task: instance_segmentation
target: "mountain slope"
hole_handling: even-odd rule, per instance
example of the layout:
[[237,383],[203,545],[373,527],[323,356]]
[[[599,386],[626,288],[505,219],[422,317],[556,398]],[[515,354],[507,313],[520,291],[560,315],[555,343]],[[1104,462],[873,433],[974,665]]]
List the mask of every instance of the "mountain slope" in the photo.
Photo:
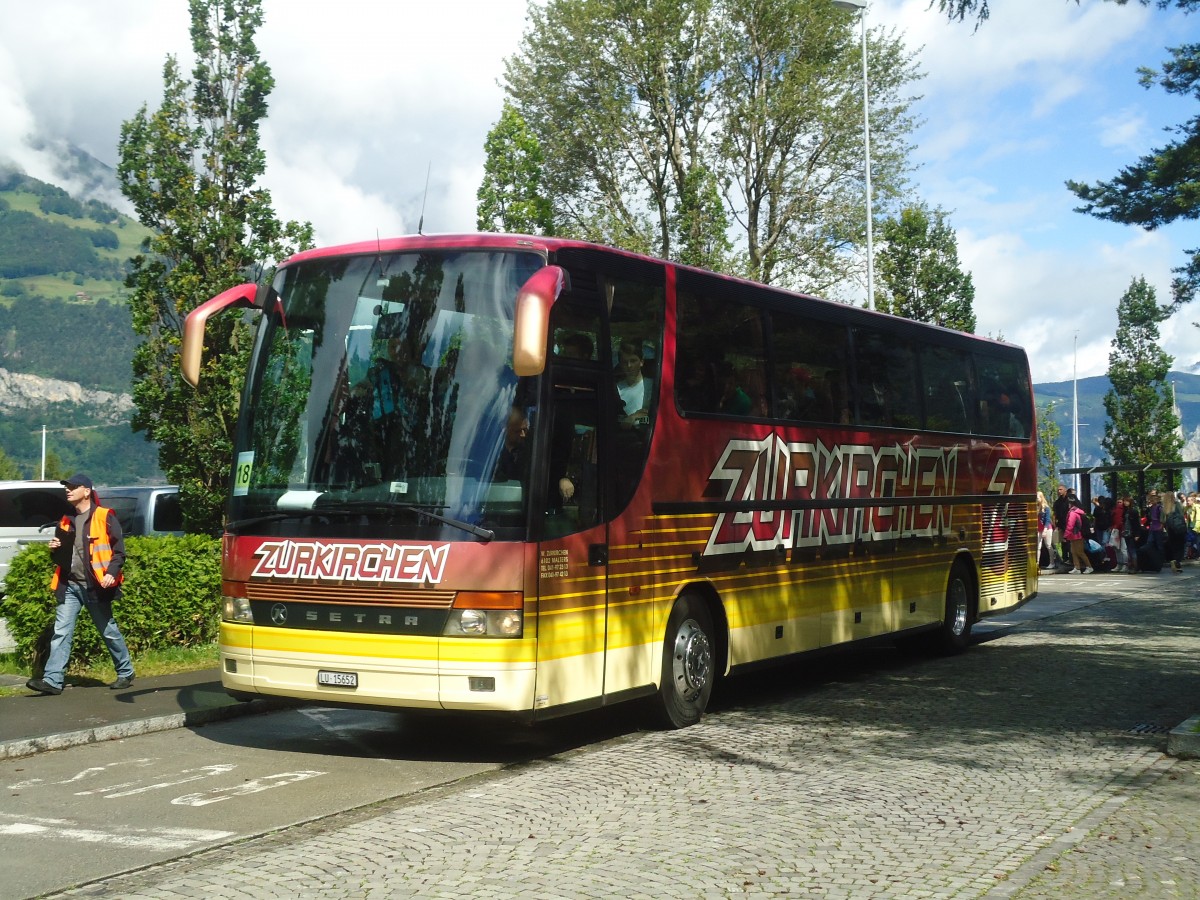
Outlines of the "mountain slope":
[[[1078,380],[1079,466],[1099,465],[1105,457],[1101,442],[1108,419],[1103,404],[1104,395],[1112,388],[1106,376],[1095,376]],[[1183,460],[1200,460],[1200,375],[1172,371],[1167,378],[1175,386],[1176,404],[1180,412],[1185,444]],[[1071,467],[1073,456],[1073,381],[1034,384],[1035,403],[1039,409],[1048,402],[1053,403],[1052,415],[1060,428],[1059,448],[1065,461],[1062,467]]]
[[[56,187],[11,170],[0,170],[0,448],[29,478],[41,474],[42,430],[46,429],[46,449],[65,469],[90,471],[109,482],[161,480],[156,448],[129,427],[133,407],[129,397],[132,353],[139,338],[133,333],[124,282],[129,257],[136,255],[147,230],[112,207],[94,200],[81,201]],[[115,186],[111,172],[92,160],[89,183]]]

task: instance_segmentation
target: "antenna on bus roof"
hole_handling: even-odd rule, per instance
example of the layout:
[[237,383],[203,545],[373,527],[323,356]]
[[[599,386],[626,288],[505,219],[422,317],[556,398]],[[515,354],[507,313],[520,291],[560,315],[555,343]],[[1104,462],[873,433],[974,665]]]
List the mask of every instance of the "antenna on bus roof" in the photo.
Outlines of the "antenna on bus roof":
[[387,275],[385,264],[382,257],[382,253],[381,242],[378,228],[376,229],[377,245],[377,263],[380,269],[380,273],[376,281],[376,285],[380,287],[387,286],[389,282]]
[[423,221],[426,201],[428,194],[429,179],[431,167],[431,160],[427,167],[427,175],[422,203],[422,207],[417,231],[418,235],[423,235]]

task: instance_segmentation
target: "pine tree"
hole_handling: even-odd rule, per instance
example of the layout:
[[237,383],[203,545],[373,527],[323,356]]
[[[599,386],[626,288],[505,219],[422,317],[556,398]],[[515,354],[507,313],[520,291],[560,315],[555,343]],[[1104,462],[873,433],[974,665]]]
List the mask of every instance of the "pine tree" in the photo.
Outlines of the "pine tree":
[[[1170,388],[1166,379],[1173,359],[1159,347],[1159,324],[1171,314],[1157,303],[1154,289],[1140,276],[1133,280],[1118,304],[1118,323],[1109,358],[1108,378],[1112,386],[1103,399],[1108,419],[1101,444],[1115,465],[1142,465],[1179,461],[1182,442],[1178,432],[1179,421],[1174,412]],[[1161,476],[1152,476],[1152,486],[1162,485]]]
[[1053,416],[1053,402],[1048,402],[1038,409],[1037,420],[1037,438],[1039,469],[1038,485],[1046,497],[1053,499],[1055,495],[1055,490],[1059,480],[1058,467],[1063,455],[1058,443],[1061,433],[1060,426]]
[[919,321],[973,333],[977,325],[973,308],[974,288],[970,273],[963,272],[958,259],[956,234],[947,222],[947,214],[939,208],[931,211],[922,204],[903,208],[899,217],[885,220],[882,227],[883,249],[879,252],[877,266],[880,282],[875,300],[877,309]]
[[268,192],[255,184],[265,169],[265,155],[259,145],[259,123],[267,114],[267,98],[274,84],[268,65],[261,60],[253,37],[263,21],[260,0],[190,0],[191,37],[196,59],[191,81],[184,78],[176,60],[169,56],[163,68],[164,93],[161,107],[152,114],[144,107],[121,127],[118,174],[123,194],[134,204],[140,222],[153,229],[127,280],[134,331],[145,338],[133,355],[134,428],[159,444],[160,468],[180,489],[185,525],[190,531],[217,531],[231,464],[232,437],[250,343],[248,327],[232,314],[208,323],[202,384],[196,390],[181,379],[178,362],[183,319],[200,303],[230,287],[253,278],[263,268],[311,244],[311,226],[278,221]]

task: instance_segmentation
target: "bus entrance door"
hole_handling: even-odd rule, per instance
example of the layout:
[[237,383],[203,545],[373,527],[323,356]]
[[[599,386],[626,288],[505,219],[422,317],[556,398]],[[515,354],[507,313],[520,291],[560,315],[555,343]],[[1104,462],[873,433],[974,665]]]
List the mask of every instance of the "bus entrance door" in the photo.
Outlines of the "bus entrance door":
[[545,475],[543,511],[540,520],[538,583],[539,608],[537,641],[538,667],[535,708],[542,708],[599,699],[603,695],[607,614],[608,532],[602,509],[601,398],[596,372],[556,372],[552,383],[548,430],[543,445],[549,449],[535,470]]

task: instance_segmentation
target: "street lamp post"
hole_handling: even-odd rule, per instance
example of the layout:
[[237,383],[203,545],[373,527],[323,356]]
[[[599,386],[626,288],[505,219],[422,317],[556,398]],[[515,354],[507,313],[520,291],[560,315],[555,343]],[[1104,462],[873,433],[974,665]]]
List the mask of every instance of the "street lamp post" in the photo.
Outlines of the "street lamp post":
[[831,0],[833,5],[840,8],[860,11],[862,50],[863,117],[864,123],[865,179],[866,219],[867,287],[867,308],[874,308],[873,220],[869,110],[868,65],[866,22],[867,0]]

